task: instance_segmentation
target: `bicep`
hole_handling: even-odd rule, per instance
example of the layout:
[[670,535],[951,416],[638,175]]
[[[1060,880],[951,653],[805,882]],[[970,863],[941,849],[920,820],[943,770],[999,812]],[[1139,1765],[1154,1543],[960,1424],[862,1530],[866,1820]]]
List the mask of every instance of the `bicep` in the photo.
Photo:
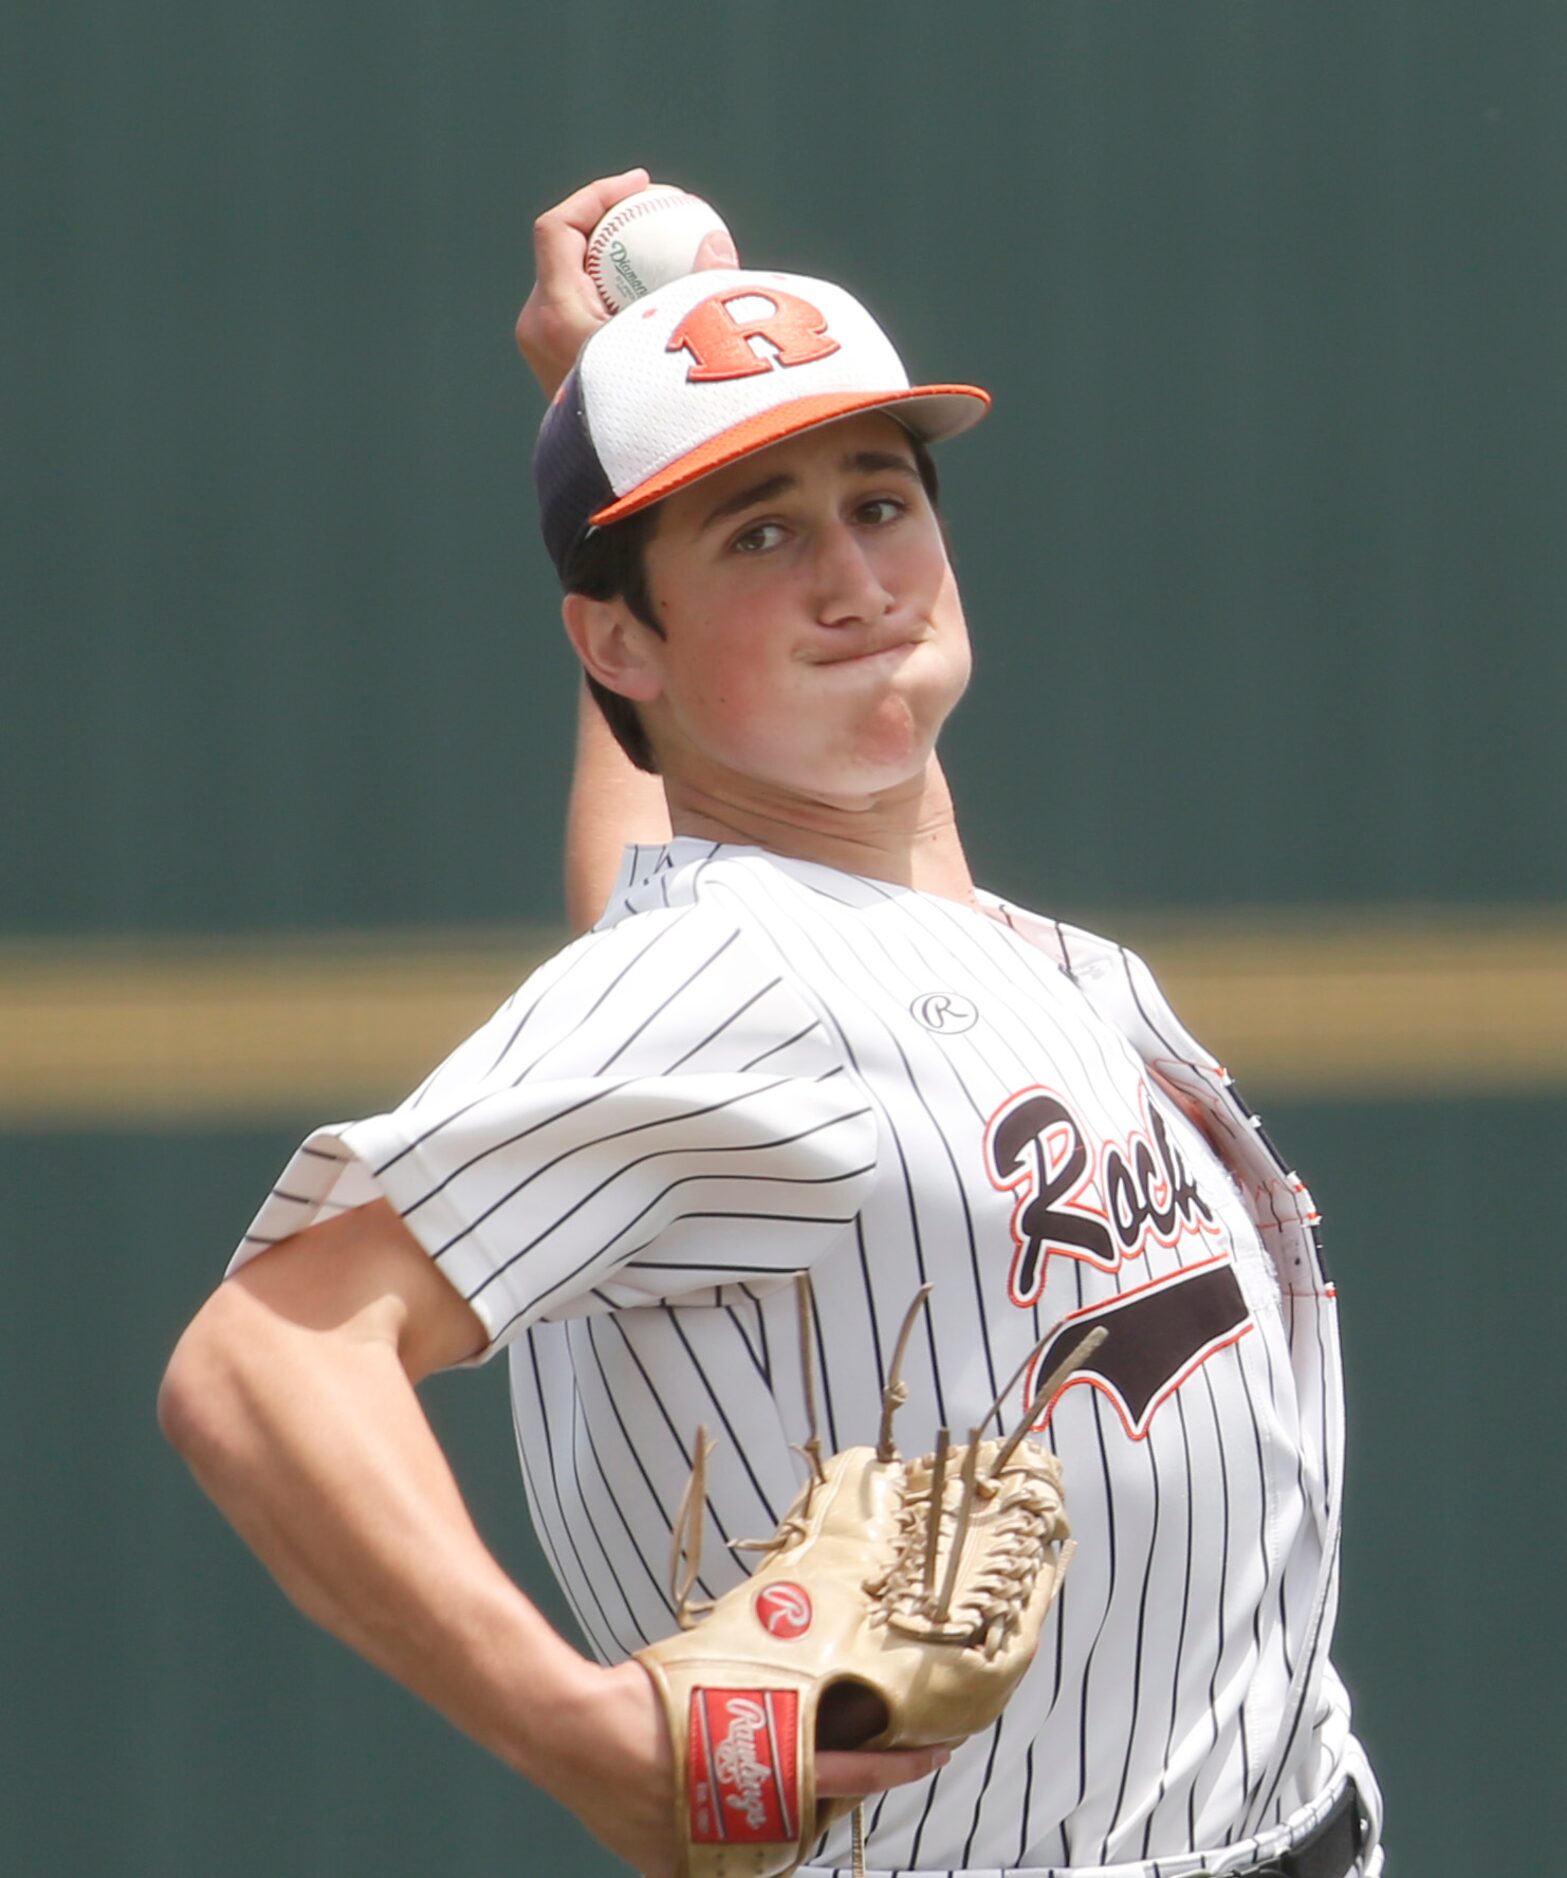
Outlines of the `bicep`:
[[412,1381],[475,1356],[489,1340],[481,1320],[433,1262],[396,1211],[383,1199],[310,1226],[252,1259],[229,1278],[265,1309],[302,1329],[392,1343]]

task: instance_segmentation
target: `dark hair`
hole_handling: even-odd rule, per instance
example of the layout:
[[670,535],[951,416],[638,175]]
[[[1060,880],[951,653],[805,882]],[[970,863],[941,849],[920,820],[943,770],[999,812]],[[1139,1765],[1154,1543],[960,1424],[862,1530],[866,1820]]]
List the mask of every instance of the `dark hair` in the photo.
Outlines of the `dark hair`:
[[[563,576],[564,591],[602,602],[619,599],[633,616],[661,638],[666,634],[655,612],[647,578],[645,550],[657,528],[661,504],[654,504],[606,527],[592,530],[574,549]],[[635,704],[588,675],[586,680],[589,691],[621,748],[637,769],[656,775],[658,766]],[[911,452],[929,502],[939,516],[939,481],[935,463],[925,442],[910,432]]]
[[[597,601],[621,600],[629,611],[661,638],[665,636],[654,610],[647,580],[644,550],[657,527],[658,505],[654,504],[604,528],[591,530],[572,552],[563,577],[564,590]],[[656,775],[657,767],[646,732],[633,702],[609,689],[587,673],[587,687],[621,749],[638,769]]]

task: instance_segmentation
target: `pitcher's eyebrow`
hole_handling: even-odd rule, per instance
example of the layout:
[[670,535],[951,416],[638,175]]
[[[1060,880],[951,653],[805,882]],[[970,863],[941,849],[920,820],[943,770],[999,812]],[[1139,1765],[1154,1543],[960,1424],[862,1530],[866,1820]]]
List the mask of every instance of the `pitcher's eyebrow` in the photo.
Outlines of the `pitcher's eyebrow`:
[[[703,533],[716,524],[756,505],[770,501],[795,489],[799,480],[794,474],[784,472],[745,487],[715,506],[701,522],[698,533]],[[911,459],[893,452],[862,451],[849,454],[842,460],[842,467],[854,473],[896,474],[916,483],[920,480],[917,468]]]
[[868,473],[895,473],[917,483],[920,479],[918,470],[911,458],[896,453],[876,451],[861,451],[844,458],[844,467],[855,472]]
[[727,498],[710,511],[701,524],[698,532],[705,532],[716,523],[749,508],[755,504],[772,500],[798,486],[798,478],[789,473],[780,473],[744,488]]

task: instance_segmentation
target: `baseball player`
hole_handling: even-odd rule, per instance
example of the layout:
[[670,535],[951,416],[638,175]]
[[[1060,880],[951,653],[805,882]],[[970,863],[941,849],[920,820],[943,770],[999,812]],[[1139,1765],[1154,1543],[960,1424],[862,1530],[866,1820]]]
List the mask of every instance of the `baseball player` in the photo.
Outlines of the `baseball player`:
[[[1336,1311],[1309,1199],[1214,1059],[1184,1031],[1141,962],[1120,947],[985,893],[970,880],[934,746],[969,677],[968,634],[937,511],[930,447],[983,416],[987,395],[965,384],[913,385],[872,316],[836,284],[724,266],[686,278],[604,323],[580,268],[587,230],[644,172],[581,190],[537,225],[538,281],[518,334],[552,401],[535,460],[544,535],[565,587],[564,622],[620,756],[589,718],[574,816],[574,896],[604,906],[594,928],[538,971],[394,1112],[317,1130],[296,1153],[169,1365],[163,1421],[210,1493],[301,1606],[559,1800],[640,1872],[671,1872],[674,1771],[664,1719],[634,1651],[675,1628],[667,1559],[699,1423],[718,1436],[706,1473],[706,1522],[718,1542],[771,1531],[800,1486],[808,1412],[792,1276],[811,1275],[810,1335],[829,1447],[874,1439],[893,1337],[919,1285],[934,1295],[904,1360],[904,1427],[976,1426],[999,1393],[1061,1459],[1079,1552],[1032,1666],[997,1725],[950,1749],[822,1754],[821,1791],[868,1795],[871,1872],[1166,1878],[1203,1872],[1377,1878],[1381,1805],[1331,1662],[1343,1440]],[[531,1516],[593,1656],[558,1637],[483,1549],[416,1401],[422,1376],[506,1349]],[[1109,1332],[1089,1362],[1047,1403],[1033,1394],[1053,1355],[1092,1327]],[[716,1596],[745,1573],[722,1543],[707,1548],[697,1592]],[[849,1865],[847,1827],[832,1830],[804,1869],[820,1878]],[[608,893],[596,889],[608,838],[634,832]]]

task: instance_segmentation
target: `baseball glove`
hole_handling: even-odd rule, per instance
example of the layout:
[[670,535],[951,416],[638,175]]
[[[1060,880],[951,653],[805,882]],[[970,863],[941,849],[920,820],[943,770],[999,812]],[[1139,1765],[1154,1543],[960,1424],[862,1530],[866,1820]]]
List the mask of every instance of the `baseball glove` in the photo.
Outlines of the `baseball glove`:
[[[933,1452],[917,1460],[900,1460],[890,1438],[893,1412],[906,1394],[896,1374],[926,1287],[906,1317],[884,1402],[880,1443],[820,1458],[807,1338],[803,1341],[814,1433],[804,1447],[812,1474],[769,1541],[735,1543],[768,1555],[751,1577],[712,1603],[700,1623],[637,1653],[665,1702],[679,1775],[676,1823],[683,1878],[769,1878],[794,1872],[826,1826],[857,1804],[816,1795],[815,1754],[819,1748],[913,1747],[955,1742],[993,1724],[1030,1663],[1072,1550],[1056,1458],[1025,1432],[953,1447],[942,1429]],[[697,1568],[707,1440],[699,1430],[692,1478],[676,1527],[672,1571],[681,1623],[686,1625]],[[1089,1352],[1085,1340],[1036,1396],[1028,1421]],[[863,1819],[855,1813],[854,1869],[863,1871]],[[802,1286],[802,1331],[810,1305]]]

